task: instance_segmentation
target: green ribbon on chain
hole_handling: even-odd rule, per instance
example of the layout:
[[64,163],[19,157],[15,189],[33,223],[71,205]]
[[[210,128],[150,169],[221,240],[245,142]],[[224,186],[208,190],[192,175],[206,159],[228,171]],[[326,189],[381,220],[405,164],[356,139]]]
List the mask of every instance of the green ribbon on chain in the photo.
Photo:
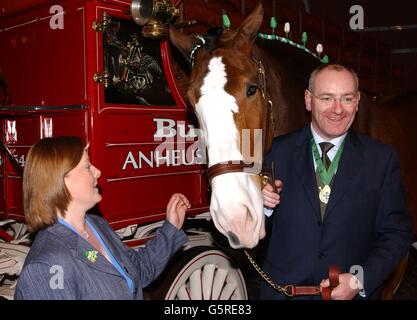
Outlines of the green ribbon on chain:
[[314,139],[312,136],[311,141],[311,145],[313,154],[317,167],[320,177],[321,178],[324,185],[329,185],[338,167],[340,160],[344,147],[345,141],[343,141],[330,165],[329,169],[326,172],[326,169],[325,169],[321,158],[316,144]]

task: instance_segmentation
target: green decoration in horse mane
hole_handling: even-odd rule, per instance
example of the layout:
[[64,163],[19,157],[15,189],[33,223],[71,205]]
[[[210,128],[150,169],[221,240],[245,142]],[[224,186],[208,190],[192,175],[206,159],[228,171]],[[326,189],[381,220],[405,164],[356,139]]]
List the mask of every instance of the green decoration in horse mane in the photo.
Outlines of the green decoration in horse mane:
[[323,63],[326,64],[330,61],[327,55],[325,55],[321,60],[320,56],[314,53],[309,50],[303,45],[298,44],[286,38],[276,35],[272,34],[258,33],[258,37],[262,39],[269,40],[276,40],[281,42],[286,43],[306,52],[310,54]]
[[306,47],[307,39],[308,39],[307,34],[308,33],[304,32],[302,34],[302,42],[304,47]]
[[276,17],[271,17],[270,24],[271,29],[272,27],[272,34],[276,33],[275,32],[275,30],[277,26],[277,22],[275,18]]
[[229,19],[226,13],[223,13],[222,16],[223,25],[225,29],[229,29],[231,24]]
[[[306,45],[308,37],[306,32],[302,32],[302,41],[303,45],[298,44],[292,41],[288,38],[289,28],[290,28],[289,23],[286,23],[284,29],[287,35],[287,39],[282,37],[274,34],[275,29],[277,26],[277,22],[275,17],[273,16],[270,21],[270,26],[272,29],[272,34],[258,33],[258,37],[262,39],[271,40],[277,40],[291,45],[308,53],[312,55],[319,60],[324,64],[329,63],[329,57],[325,54],[322,59],[320,56],[321,52],[317,55],[306,48]],[[229,29],[231,24],[230,20],[224,10],[222,16],[223,26],[225,29]]]

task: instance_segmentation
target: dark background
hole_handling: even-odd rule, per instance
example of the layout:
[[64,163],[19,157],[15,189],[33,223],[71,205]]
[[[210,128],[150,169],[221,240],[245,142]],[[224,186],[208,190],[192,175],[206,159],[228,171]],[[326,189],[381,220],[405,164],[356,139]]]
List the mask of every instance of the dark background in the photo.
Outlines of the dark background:
[[349,12],[350,7],[354,5],[362,5],[364,12],[364,30],[357,33],[377,40],[390,46],[391,50],[391,64],[387,63],[385,67],[390,69],[402,78],[402,91],[417,90],[417,84],[416,78],[417,70],[417,2],[414,0],[399,0],[395,1],[389,0],[342,0],[279,0],[279,4],[295,7],[301,10],[309,10],[311,14],[349,30],[349,21],[352,16]]
[[[283,26],[286,21],[290,21],[291,25],[290,39],[301,44],[301,35],[305,30],[308,34],[308,48],[314,52],[317,43],[322,43],[324,48],[323,54],[328,54],[331,62],[339,62],[347,65],[358,71],[362,91],[372,95],[381,95],[393,93],[417,92],[417,83],[416,79],[417,67],[417,3],[413,0],[356,0],[262,0],[265,12],[263,32],[270,33],[269,22],[273,12],[278,23],[276,34],[284,37]],[[240,24],[240,17],[247,16],[256,5],[259,0],[185,0],[182,6],[181,19],[188,20],[197,19],[198,26],[183,30],[191,33],[204,32],[209,26],[221,26],[221,12],[226,12],[230,19],[232,28]],[[349,26],[349,21],[356,14],[348,12],[353,5],[361,5],[364,13],[364,29],[359,31],[352,31]]]

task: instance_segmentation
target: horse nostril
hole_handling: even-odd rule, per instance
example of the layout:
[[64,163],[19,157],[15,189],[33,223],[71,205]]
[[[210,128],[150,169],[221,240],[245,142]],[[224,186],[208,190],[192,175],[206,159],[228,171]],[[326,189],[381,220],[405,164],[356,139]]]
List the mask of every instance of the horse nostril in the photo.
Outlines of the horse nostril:
[[240,242],[238,238],[233,232],[229,231],[228,233],[227,231],[228,238],[229,236],[229,241],[233,244],[237,246],[238,245],[240,245]]

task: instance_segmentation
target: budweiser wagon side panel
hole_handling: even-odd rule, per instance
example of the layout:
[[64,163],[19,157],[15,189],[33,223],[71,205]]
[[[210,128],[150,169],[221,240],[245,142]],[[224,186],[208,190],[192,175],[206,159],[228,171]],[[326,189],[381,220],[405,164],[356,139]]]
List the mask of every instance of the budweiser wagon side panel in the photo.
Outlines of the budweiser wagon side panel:
[[[143,38],[140,33],[140,27],[134,23],[128,13],[128,2],[63,1],[56,7],[47,1],[38,1],[37,9],[28,13],[13,15],[2,23],[0,37],[3,50],[0,54],[1,68],[8,82],[13,103],[2,108],[4,144],[21,164],[30,146],[40,137],[74,134],[82,137],[89,143],[92,161],[102,170],[102,176],[99,183],[105,198],[97,210],[117,229],[132,224],[155,221],[164,219],[166,203],[173,192],[182,192],[189,198],[193,208],[190,214],[196,214],[207,210],[206,182],[199,152],[195,130],[197,121],[190,112],[176,89],[169,58],[169,47],[166,42]],[[14,169],[13,161],[2,154],[6,161],[1,182],[7,196],[2,201],[2,218],[22,218],[21,179]],[[11,126],[15,131],[16,139],[6,139]]]
[[[130,13],[131,0],[66,0],[60,1],[38,0],[0,1],[0,90],[3,86],[6,92],[0,96],[0,297],[13,299],[15,283],[22,267],[31,242],[24,220],[22,188],[22,176],[29,147],[41,138],[60,136],[79,136],[88,144],[91,162],[103,172],[98,182],[103,199],[92,211],[105,217],[122,240],[131,247],[143,246],[165,219],[167,203],[172,193],[179,192],[186,195],[192,205],[184,227],[190,240],[177,254],[165,271],[144,293],[147,298],[179,299],[186,286],[200,286],[202,281],[193,275],[205,270],[218,270],[227,277],[212,278],[213,286],[227,290],[232,286],[237,288],[230,297],[234,299],[247,299],[245,282],[240,271],[215,239],[213,226],[209,213],[208,183],[206,176],[205,149],[201,143],[197,118],[185,102],[178,89],[168,40],[148,39],[141,34],[142,28],[133,22]],[[173,5],[179,6],[182,1],[176,0]]]

